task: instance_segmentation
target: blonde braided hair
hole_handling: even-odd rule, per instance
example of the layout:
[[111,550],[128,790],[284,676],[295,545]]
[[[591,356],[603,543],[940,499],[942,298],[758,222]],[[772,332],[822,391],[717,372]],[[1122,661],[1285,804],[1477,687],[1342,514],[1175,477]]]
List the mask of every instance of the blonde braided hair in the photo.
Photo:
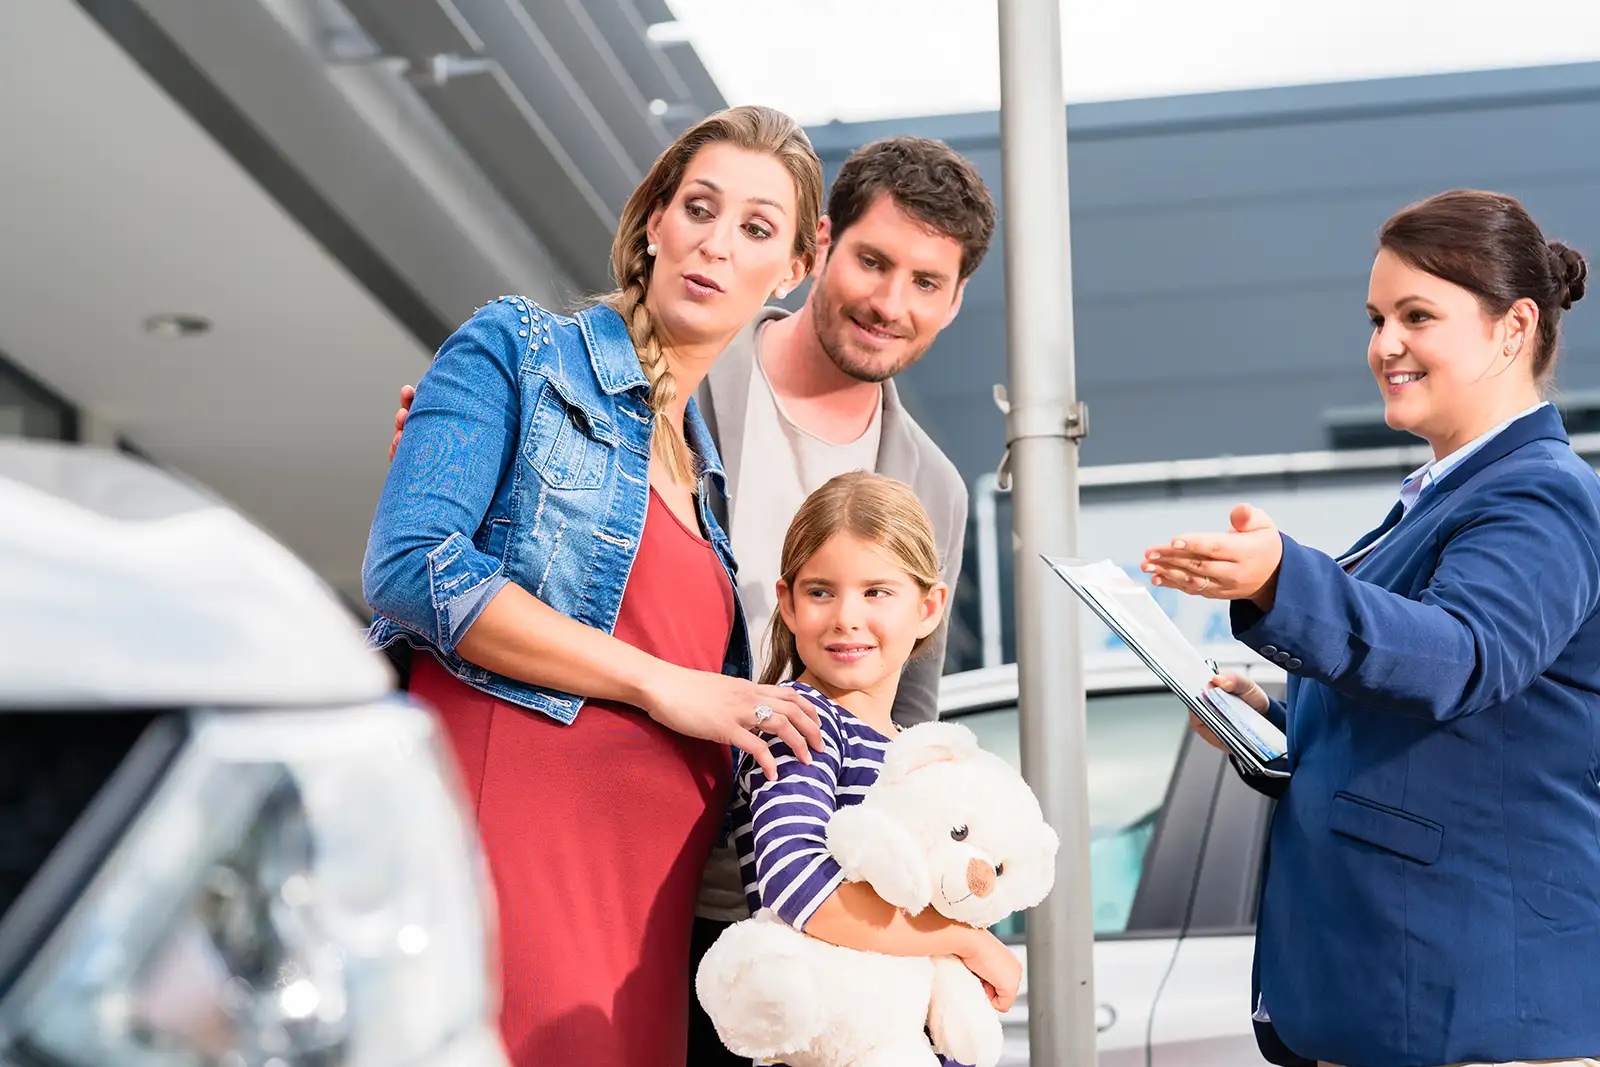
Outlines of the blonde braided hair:
[[687,130],[662,152],[623,209],[611,255],[611,268],[618,290],[602,298],[626,323],[649,386],[648,404],[655,416],[653,449],[679,483],[693,485],[697,477],[694,457],[679,428],[665,413],[678,397],[677,386],[646,301],[654,260],[647,252],[647,227],[651,213],[675,195],[691,160],[707,145],[726,142],[746,150],[771,154],[788,170],[796,186],[797,212],[794,255],[810,262],[815,252],[823,189],[821,164],[803,130],[784,113],[762,106],[739,106],[713,114]]

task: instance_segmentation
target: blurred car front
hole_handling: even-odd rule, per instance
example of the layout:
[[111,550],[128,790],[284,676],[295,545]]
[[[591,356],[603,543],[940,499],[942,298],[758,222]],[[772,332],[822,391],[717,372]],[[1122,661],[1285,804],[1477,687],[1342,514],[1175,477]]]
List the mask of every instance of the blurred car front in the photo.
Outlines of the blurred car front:
[[0,442],[0,758],[0,1065],[177,1067],[505,1067],[497,1032],[493,900],[473,825],[432,717],[393,692],[389,668],[362,640],[357,621],[304,565],[249,521],[175,477],[123,456],[75,447]]

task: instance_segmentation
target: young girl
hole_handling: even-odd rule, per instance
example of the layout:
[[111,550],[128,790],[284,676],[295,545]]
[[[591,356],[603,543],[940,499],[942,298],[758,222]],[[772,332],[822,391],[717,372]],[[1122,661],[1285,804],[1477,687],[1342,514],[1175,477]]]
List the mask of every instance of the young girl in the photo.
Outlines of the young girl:
[[833,478],[808,497],[790,525],[782,550],[778,614],[772,618],[764,686],[782,681],[818,709],[824,747],[803,763],[782,739],[770,744],[779,771],[772,781],[747,756],[740,768],[734,811],[734,837],[751,912],[767,908],[804,933],[839,946],[899,956],[956,956],[981,979],[998,1011],[1009,1010],[1021,979],[1020,961],[993,934],[945,919],[931,908],[912,918],[878,897],[868,884],[845,882],[825,843],[832,812],[859,803],[881,772],[885,750],[896,730],[890,716],[902,670],[940,623],[947,599],[929,517],[908,486],[872,473],[856,472]]

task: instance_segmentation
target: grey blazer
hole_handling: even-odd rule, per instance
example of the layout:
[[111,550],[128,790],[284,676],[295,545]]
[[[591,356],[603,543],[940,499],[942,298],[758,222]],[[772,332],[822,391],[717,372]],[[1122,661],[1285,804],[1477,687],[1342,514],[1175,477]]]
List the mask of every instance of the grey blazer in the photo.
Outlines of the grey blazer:
[[[892,380],[884,384],[884,408],[876,473],[910,484],[931,517],[944,580],[950,588],[951,606],[961,567],[968,512],[968,493],[958,470],[902,406]],[[748,394],[756,356],[756,332],[761,324],[790,314],[780,307],[764,307],[723,351],[695,396],[727,471],[730,484],[737,485]],[[905,670],[892,714],[896,722],[905,727],[937,718],[938,685],[943,671],[949,617]],[[726,529],[727,513],[719,510],[717,516]]]

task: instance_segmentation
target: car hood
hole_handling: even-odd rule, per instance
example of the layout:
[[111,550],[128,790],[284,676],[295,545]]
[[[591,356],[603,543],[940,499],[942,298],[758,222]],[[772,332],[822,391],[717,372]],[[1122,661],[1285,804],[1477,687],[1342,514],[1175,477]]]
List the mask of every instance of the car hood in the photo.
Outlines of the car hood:
[[178,476],[121,454],[77,446],[11,441],[0,443],[0,702],[0,707],[81,708],[176,706],[286,706],[369,701],[393,689],[392,673],[382,656],[366,647],[360,621],[305,564],[245,517]]

